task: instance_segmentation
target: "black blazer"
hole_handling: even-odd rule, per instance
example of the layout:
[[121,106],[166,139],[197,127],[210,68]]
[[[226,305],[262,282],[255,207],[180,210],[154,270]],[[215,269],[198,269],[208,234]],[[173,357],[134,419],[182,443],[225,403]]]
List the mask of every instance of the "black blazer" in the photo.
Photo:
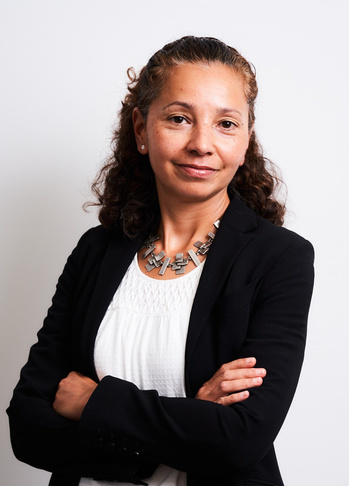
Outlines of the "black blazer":
[[[93,359],[94,344],[99,325],[110,302],[141,242],[128,240],[118,230],[108,231],[99,226],[86,232],[69,258],[58,283],[52,306],[38,335],[38,343],[33,346],[8,410],[13,448],[17,458],[34,466],[53,472],[50,485],[77,485],[81,476],[105,479],[114,479],[143,484],[156,466],[161,463],[188,472],[188,485],[279,486],[283,485],[274,451],[273,442],[284,420],[296,388],[304,353],[307,318],[313,283],[313,250],[311,244],[293,232],[276,226],[257,216],[235,197],[222,218],[221,225],[207,258],[192,308],[185,352],[185,382],[187,398],[161,398],[155,390],[140,390],[132,383],[113,377],[105,377],[99,384],[85,408],[79,423],[65,419],[53,411],[52,404],[59,381],[74,369],[97,380]],[[250,391],[250,397],[244,402],[228,407],[194,398],[198,390],[225,362],[248,356],[257,357],[257,366],[266,368],[267,375],[262,386]]]

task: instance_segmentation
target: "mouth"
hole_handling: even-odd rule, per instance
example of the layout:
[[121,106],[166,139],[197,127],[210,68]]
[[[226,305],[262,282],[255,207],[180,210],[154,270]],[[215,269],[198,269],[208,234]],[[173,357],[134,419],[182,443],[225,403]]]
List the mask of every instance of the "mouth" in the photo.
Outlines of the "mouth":
[[217,171],[218,170],[208,166],[189,164],[175,164],[179,169],[180,171],[190,177],[200,179],[206,179],[212,176],[213,174],[217,172]]

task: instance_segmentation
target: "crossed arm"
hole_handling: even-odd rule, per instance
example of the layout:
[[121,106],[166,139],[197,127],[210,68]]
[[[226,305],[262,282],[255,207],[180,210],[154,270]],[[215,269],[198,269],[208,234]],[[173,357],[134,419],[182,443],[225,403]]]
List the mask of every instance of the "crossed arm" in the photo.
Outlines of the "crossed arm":
[[[267,370],[263,368],[255,368],[256,362],[255,358],[251,357],[232,361],[221,366],[211,379],[204,383],[197,393],[196,398],[213,402],[218,403],[225,406],[229,406],[247,399],[249,395],[248,389],[262,385]],[[73,371],[68,374],[67,377],[60,381],[53,405],[54,410],[65,418],[77,421],[79,420],[88,401],[98,385],[95,381],[77,372]]]

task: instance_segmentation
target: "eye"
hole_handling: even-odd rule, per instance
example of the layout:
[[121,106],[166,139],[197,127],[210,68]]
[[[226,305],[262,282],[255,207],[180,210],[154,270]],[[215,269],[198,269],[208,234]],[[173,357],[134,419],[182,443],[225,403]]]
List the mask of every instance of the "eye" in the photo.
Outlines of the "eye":
[[182,116],[177,115],[175,116],[170,117],[170,120],[174,122],[174,123],[179,125],[180,124],[184,124],[182,123],[186,121],[186,119]]
[[223,128],[227,130],[231,129],[232,128],[236,128],[237,126],[238,125],[233,122],[229,120],[225,120],[220,123]]

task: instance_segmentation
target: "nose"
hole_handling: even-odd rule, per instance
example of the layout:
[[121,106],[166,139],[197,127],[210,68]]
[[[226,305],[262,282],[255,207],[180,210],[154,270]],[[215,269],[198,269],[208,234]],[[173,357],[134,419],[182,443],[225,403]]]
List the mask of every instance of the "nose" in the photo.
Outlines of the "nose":
[[190,137],[187,146],[187,151],[197,154],[201,156],[206,155],[211,155],[214,153],[213,136],[210,127],[206,124],[201,124],[193,127],[190,133]]

